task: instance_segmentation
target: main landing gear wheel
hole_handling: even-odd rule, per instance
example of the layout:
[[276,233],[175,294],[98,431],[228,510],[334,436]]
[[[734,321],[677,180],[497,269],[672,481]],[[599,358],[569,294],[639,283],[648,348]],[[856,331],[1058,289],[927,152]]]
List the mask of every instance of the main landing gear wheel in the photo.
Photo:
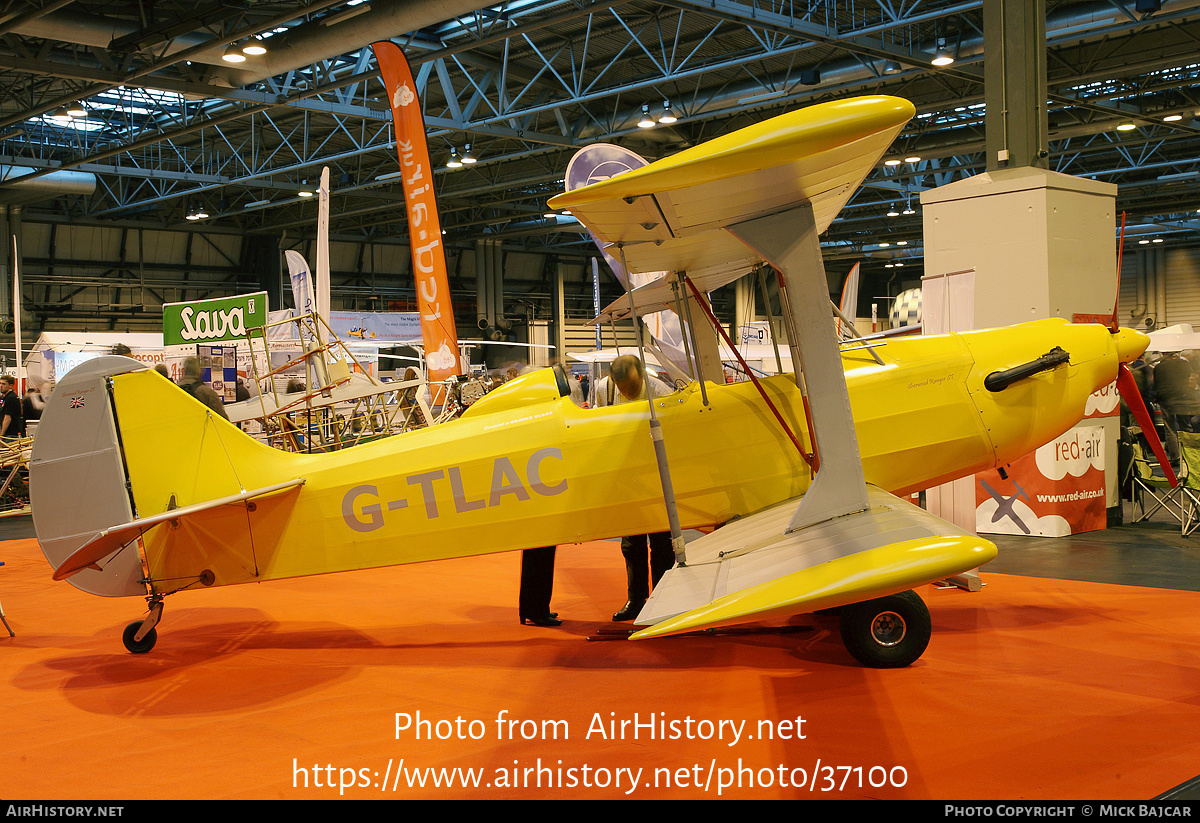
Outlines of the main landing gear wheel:
[[151,628],[140,641],[135,639],[137,633],[143,624],[144,620],[138,620],[131,623],[125,628],[122,638],[124,644],[128,651],[134,654],[143,654],[149,652],[155,645],[157,638],[156,629]]
[[895,668],[908,666],[919,658],[927,647],[931,634],[931,621],[929,611],[919,596],[912,590],[885,597],[845,606],[840,615],[841,636],[848,651],[863,665],[874,668]]

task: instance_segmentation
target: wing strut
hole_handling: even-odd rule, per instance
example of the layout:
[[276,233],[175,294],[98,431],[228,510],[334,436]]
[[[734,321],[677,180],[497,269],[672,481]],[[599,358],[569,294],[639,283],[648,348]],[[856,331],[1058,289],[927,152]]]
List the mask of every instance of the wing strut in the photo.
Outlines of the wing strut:
[[[670,473],[661,426],[655,411],[653,394],[650,389],[650,382],[645,379],[645,386],[650,415],[650,432],[653,445],[666,507],[673,551],[679,566],[685,566],[685,544],[677,511],[672,479]],[[626,292],[629,297],[630,305],[641,362],[645,365],[645,352],[643,342],[643,334],[630,285],[627,277]],[[622,268],[628,272],[623,245],[619,245]]]
[[693,322],[690,309],[690,302],[681,299],[680,292],[682,275],[679,271],[667,275],[672,278],[671,287],[675,302],[677,316],[686,320],[687,331],[682,336],[686,355],[691,373],[695,378],[700,388],[703,405],[708,408],[709,405],[701,356],[697,345],[694,359],[692,352],[692,345],[689,340],[696,340],[696,328]]
[[771,340],[776,361],[777,370],[776,374],[783,374],[783,368],[775,329],[772,306],[765,276],[765,267],[760,266],[757,270],[757,280],[761,291],[765,309],[767,313],[769,325],[771,329]]
[[809,395],[814,442],[820,463],[818,472],[785,531],[789,532],[833,518],[870,508],[841,358],[828,310],[829,296],[812,205],[806,202],[785,211],[730,226],[728,230],[775,266],[788,298],[784,304],[795,333],[793,361],[802,363],[805,384],[821,388]]

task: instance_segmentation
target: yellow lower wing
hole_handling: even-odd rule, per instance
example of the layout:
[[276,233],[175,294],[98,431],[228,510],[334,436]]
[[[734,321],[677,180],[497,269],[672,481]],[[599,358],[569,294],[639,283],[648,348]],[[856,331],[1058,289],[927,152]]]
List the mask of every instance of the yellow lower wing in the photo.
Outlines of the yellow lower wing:
[[636,623],[650,626],[632,635],[635,640],[804,613],[890,595],[966,571],[994,559],[997,549],[990,543],[875,487],[868,487],[871,509],[784,534],[783,529],[796,507],[793,500],[730,524],[688,545],[686,565],[674,567],[663,577]]

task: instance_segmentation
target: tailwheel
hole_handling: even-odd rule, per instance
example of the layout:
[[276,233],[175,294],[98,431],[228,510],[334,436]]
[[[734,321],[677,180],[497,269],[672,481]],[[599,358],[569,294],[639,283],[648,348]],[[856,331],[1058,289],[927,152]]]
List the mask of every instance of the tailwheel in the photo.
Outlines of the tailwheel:
[[848,651],[863,665],[874,668],[896,668],[910,665],[922,655],[928,644],[931,634],[931,621],[929,611],[919,596],[912,590],[884,597],[849,605],[842,610],[840,617],[841,636]]
[[155,594],[147,598],[148,610],[146,617],[128,624],[123,633],[122,637],[123,643],[128,651],[134,654],[143,654],[149,652],[154,646],[157,640],[156,626],[161,618],[163,608],[162,595]]
[[144,620],[138,620],[131,623],[125,628],[122,638],[124,644],[128,651],[134,654],[143,654],[149,652],[155,645],[157,638],[156,629],[152,628],[138,641],[136,635],[143,625]]

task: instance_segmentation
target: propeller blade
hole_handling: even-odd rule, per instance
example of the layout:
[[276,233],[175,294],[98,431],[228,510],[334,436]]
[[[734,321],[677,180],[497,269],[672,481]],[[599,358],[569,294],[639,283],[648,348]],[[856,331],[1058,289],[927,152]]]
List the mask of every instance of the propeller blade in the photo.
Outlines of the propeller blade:
[[1164,451],[1152,419],[1134,379],[1132,372],[1127,364],[1121,362],[1118,369],[1117,386],[1120,394],[1127,404],[1141,428],[1172,488],[1178,486],[1178,480]]

